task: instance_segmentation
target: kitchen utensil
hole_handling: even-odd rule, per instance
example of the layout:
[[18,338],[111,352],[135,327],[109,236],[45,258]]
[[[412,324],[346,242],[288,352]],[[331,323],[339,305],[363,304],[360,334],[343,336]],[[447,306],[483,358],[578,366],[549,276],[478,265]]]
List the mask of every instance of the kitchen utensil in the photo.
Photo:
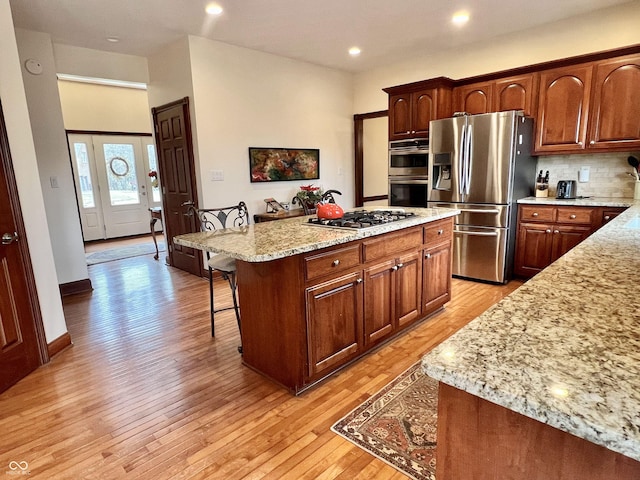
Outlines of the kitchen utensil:
[[338,219],[344,217],[344,210],[338,205],[334,203],[318,203],[316,211],[318,219]]
[[556,198],[559,199],[576,199],[576,192],[577,182],[574,180],[560,180],[557,185]]

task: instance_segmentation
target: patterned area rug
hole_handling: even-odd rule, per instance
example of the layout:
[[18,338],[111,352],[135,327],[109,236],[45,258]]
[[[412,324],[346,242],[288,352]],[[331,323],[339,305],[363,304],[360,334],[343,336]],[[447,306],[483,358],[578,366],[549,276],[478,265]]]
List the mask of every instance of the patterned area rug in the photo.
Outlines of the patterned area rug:
[[[123,247],[110,249],[87,254],[86,253],[87,264],[91,265],[144,255],[151,254],[155,254],[155,245],[151,242]],[[158,242],[158,248],[159,252],[163,252],[165,249],[164,242]]]
[[331,429],[338,434],[416,480],[435,480],[435,456],[438,382],[423,374],[418,362],[373,396],[334,425]]

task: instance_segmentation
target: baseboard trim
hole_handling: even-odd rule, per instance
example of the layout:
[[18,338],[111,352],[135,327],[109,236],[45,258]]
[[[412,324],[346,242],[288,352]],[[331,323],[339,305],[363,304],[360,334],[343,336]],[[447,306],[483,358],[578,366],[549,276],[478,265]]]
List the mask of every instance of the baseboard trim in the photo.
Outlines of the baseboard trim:
[[56,339],[50,343],[47,344],[47,348],[48,352],[50,358],[56,355],[72,345],[71,337],[69,333],[67,332]]
[[66,296],[75,294],[88,292],[93,290],[90,278],[85,279],[66,283],[59,285],[61,296]]

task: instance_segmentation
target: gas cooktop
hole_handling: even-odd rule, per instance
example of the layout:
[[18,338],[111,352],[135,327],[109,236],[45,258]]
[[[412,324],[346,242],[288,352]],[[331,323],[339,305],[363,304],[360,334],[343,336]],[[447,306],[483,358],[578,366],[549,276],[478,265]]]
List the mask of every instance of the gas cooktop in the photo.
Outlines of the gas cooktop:
[[359,210],[345,213],[343,217],[339,219],[328,219],[310,218],[307,225],[336,228],[353,229],[362,229],[381,225],[409,218],[414,217],[416,213],[410,212],[406,212],[402,209],[382,209],[378,210]]

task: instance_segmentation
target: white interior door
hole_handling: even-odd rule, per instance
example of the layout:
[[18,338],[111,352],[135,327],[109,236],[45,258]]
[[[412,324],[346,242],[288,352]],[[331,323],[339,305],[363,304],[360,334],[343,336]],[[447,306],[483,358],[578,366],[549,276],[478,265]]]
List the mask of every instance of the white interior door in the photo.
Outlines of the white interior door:
[[148,174],[152,170],[156,171],[155,148],[150,137],[69,134],[69,141],[75,177],[83,235],[85,241],[143,234],[149,232],[150,215],[148,208],[160,205],[159,187]]

